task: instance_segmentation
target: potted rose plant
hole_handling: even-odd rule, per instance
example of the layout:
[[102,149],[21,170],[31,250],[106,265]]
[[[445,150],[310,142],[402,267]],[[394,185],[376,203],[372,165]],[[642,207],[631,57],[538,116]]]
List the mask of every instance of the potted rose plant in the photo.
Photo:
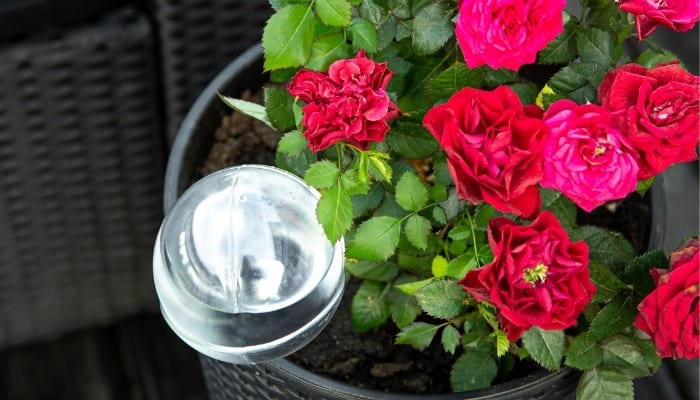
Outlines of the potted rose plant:
[[346,273],[362,282],[352,299],[351,318],[355,329],[365,332],[390,323],[396,326],[395,344],[422,349],[438,344],[453,362],[448,381],[456,392],[487,388],[521,360],[531,360],[548,371],[580,370],[576,396],[583,399],[632,397],[632,379],[655,372],[662,357],[693,358],[700,354],[698,240],[692,239],[669,257],[655,248],[639,254],[625,237],[604,228],[579,224],[580,216],[601,208],[613,209],[634,192],[644,194],[668,166],[697,159],[700,79],[686,71],[673,55],[654,43],[648,36],[658,25],[683,33],[698,21],[698,2],[652,3],[644,1],[583,1],[576,16],[565,10],[565,1],[535,1],[277,0],[263,35],[264,69],[278,86],[266,88],[264,106],[221,95],[232,108],[259,119],[283,133],[278,149],[277,165],[298,174],[322,193],[317,209],[317,218],[331,242],[346,237]]

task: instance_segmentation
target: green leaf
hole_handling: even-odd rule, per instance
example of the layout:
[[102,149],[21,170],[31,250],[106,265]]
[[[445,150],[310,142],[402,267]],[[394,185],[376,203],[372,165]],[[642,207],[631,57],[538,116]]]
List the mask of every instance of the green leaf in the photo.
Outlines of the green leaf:
[[413,215],[407,219],[404,228],[406,237],[412,245],[421,250],[425,250],[428,245],[429,236],[431,232],[432,228],[429,220],[419,215]]
[[324,160],[311,164],[304,177],[304,180],[312,186],[318,189],[322,189],[329,188],[337,184],[340,172],[336,164],[328,160]]
[[351,317],[354,328],[361,332],[366,331],[381,325],[389,318],[389,306],[387,298],[384,294],[386,284],[381,282],[371,281],[364,281],[353,298],[351,309]]
[[275,164],[280,168],[293,173],[299,176],[303,176],[309,165],[316,161],[316,157],[307,146],[299,154],[292,155],[277,150]]
[[[367,194],[359,195],[355,195],[351,198],[353,209],[353,215],[357,217],[362,215],[375,208],[381,203],[383,198],[384,192],[380,185],[375,185],[377,186],[372,187]],[[342,175],[344,176],[348,174],[347,173]]]
[[665,50],[661,53],[659,53],[650,49],[648,49],[643,52],[640,55],[636,60],[636,63],[641,65],[647,68],[652,68],[659,64],[678,60],[677,56],[671,52]]
[[352,43],[353,51],[358,51],[362,49],[369,53],[373,53],[377,51],[377,32],[371,22],[363,18],[354,18],[352,21],[348,30]]
[[465,87],[480,87],[486,75],[486,68],[481,68],[471,69],[467,68],[466,64],[457,62],[439,74],[428,83],[427,90],[430,95],[436,100],[443,100],[449,98],[457,91]]
[[[378,42],[377,46],[378,50],[383,50],[390,46],[396,36],[397,32],[398,25],[398,21],[394,15],[387,15],[382,21],[380,25],[378,25],[377,30]],[[397,80],[396,78],[399,73],[390,63],[389,68],[395,73],[391,83],[393,83]]]
[[640,302],[649,293],[656,288],[656,286],[649,271],[653,268],[668,268],[668,258],[662,250],[657,250],[646,253],[631,260],[625,267],[622,279],[633,286],[633,298],[635,302]]
[[661,365],[661,359],[658,355],[655,347],[651,340],[634,337],[632,339],[636,344],[640,350],[646,362],[648,370],[653,373],[657,371]]
[[445,212],[441,207],[437,206],[434,206],[432,212],[432,216],[433,220],[437,223],[438,226],[441,226],[446,225],[447,221],[446,214],[445,216]]
[[307,142],[302,133],[296,130],[285,133],[278,144],[277,150],[281,152],[285,153],[291,156],[296,156],[303,152],[307,145]]
[[614,273],[621,272],[626,264],[634,257],[636,252],[630,243],[619,234],[611,232],[602,228],[591,226],[581,226],[570,231],[571,241],[583,240],[587,243],[590,249],[589,256],[590,261],[600,263],[609,267]]
[[316,11],[319,18],[325,25],[332,26],[345,26],[350,23],[351,11],[351,4],[346,0],[316,0]]
[[434,281],[434,278],[428,278],[428,279],[417,281],[403,283],[395,286],[397,288],[408,295],[412,295]]
[[429,199],[429,195],[427,190],[419,178],[414,173],[404,173],[401,177],[396,186],[396,200],[399,205],[406,210],[411,211],[417,211],[426,204]]
[[295,128],[296,125],[292,107],[294,100],[286,89],[271,87],[264,87],[264,101],[266,114],[274,128],[279,131],[284,132]]
[[500,69],[496,70],[488,69],[487,74],[485,78],[485,82],[487,86],[491,87],[495,87],[499,85],[514,82],[518,77],[517,72],[506,69]]
[[627,375],[616,368],[610,367],[600,367],[585,372],[582,377],[578,386],[576,395],[577,399],[616,400],[633,400],[634,394],[632,381]]
[[623,330],[632,324],[636,315],[636,305],[632,299],[624,293],[619,293],[616,297],[599,312],[592,320],[589,330],[589,334],[593,340],[600,340],[610,336]]
[[439,278],[445,277],[448,271],[448,263],[446,259],[442,256],[439,255],[434,257],[431,266],[431,271],[434,277]]
[[543,64],[565,64],[573,60],[577,57],[576,44],[576,33],[579,26],[575,20],[571,20],[564,25],[564,31],[560,34],[552,41],[543,50],[538,53],[538,63]]
[[393,150],[402,156],[411,159],[420,159],[428,157],[438,150],[439,145],[435,138],[420,124],[409,122],[403,122],[395,125],[389,132],[386,137],[386,141]]
[[602,302],[606,303],[612,300],[621,289],[625,289],[628,285],[622,281],[604,265],[597,262],[589,262],[590,277],[591,281],[595,284],[597,291],[592,301],[596,303]]
[[446,353],[454,354],[458,345],[459,345],[461,336],[458,330],[453,325],[449,324],[445,326],[442,332],[441,342]]
[[495,209],[490,204],[486,203],[482,203],[477,206],[475,213],[473,222],[474,222],[476,229],[480,229],[485,231],[491,218],[495,215]]
[[432,341],[435,335],[439,329],[441,325],[435,325],[422,322],[414,322],[402,328],[402,329],[398,334],[395,340],[395,344],[407,344],[418,350],[424,350]]
[[413,47],[417,55],[428,55],[436,52],[453,36],[454,26],[452,22],[452,13],[447,6],[442,3],[435,2],[422,8],[414,17],[412,27]]
[[387,216],[381,216],[379,217],[374,217],[362,223],[357,230],[353,241],[346,251],[346,256],[359,259],[371,260],[378,261],[385,260],[393,254],[398,244],[400,236],[400,220],[396,218]]
[[569,98],[579,104],[583,104],[597,101],[597,89],[606,71],[604,67],[595,63],[585,62],[575,62],[563,68],[552,77],[547,84],[557,95]]
[[496,340],[496,353],[499,358],[506,354],[510,346],[510,342],[507,337],[507,336],[504,332],[500,330],[495,330]]
[[407,19],[411,17],[411,9],[409,0],[388,0],[388,4],[391,11],[397,18],[403,19]]
[[308,59],[311,49],[314,34],[315,18],[310,6],[298,5],[289,5],[274,13],[268,20],[263,32],[262,44],[265,56],[264,67],[266,71],[303,65]]
[[467,351],[459,357],[453,366],[450,376],[451,387],[453,391],[458,392],[474,390],[489,387],[497,374],[498,368],[496,363],[489,353],[476,351]]
[[359,180],[359,173],[357,169],[347,169],[341,176],[341,184],[344,190],[349,196],[364,195],[368,194],[370,187],[369,181],[365,181],[363,182]]
[[593,63],[606,67],[611,67],[615,65],[614,54],[615,40],[610,33],[604,31],[593,27],[586,27],[582,28],[578,28],[576,32],[576,47],[582,61]]
[[274,127],[268,118],[266,112],[265,107],[259,104],[239,99],[237,99],[225,96],[217,92],[219,97],[226,105],[239,112],[256,119],[275,129]]
[[469,271],[478,267],[479,266],[477,260],[472,251],[466,254],[463,254],[451,260],[448,265],[447,276],[453,279],[459,280],[463,278],[467,273]]
[[369,158],[369,172],[375,179],[382,180],[386,182],[390,182],[392,175],[392,168],[384,157],[378,156],[375,154],[370,154]]
[[319,222],[322,226],[326,235],[331,242],[335,243],[345,234],[352,224],[352,204],[349,197],[342,189],[341,185],[335,185],[322,194],[317,206],[316,213]]
[[464,209],[465,205],[464,203],[460,201],[457,193],[455,188],[450,188],[447,199],[439,204],[443,208],[448,219],[453,219]]
[[652,186],[655,180],[655,177],[651,177],[642,181],[639,181],[635,190],[639,195],[639,196],[643,197]]
[[603,359],[603,351],[599,346],[596,340],[594,340],[586,333],[576,336],[569,347],[565,361],[565,365],[581,370],[589,370],[599,366]]
[[635,378],[650,375],[653,371],[650,370],[646,360],[642,351],[632,339],[620,335],[609,338],[601,343],[601,347],[604,351],[603,360],[603,364],[609,366],[618,367],[630,377]]
[[418,303],[425,312],[431,316],[438,318],[450,319],[456,316],[461,312],[466,295],[459,284],[453,281],[447,280],[438,280],[427,285],[414,294]]
[[539,189],[543,208],[547,209],[547,208],[562,196],[561,192],[551,189],[544,188],[540,187]]
[[516,83],[508,85],[518,96],[523,104],[534,104],[536,100],[538,93],[537,86],[533,83]]
[[390,293],[390,311],[392,319],[399,328],[403,327],[415,321],[415,319],[423,312],[414,297],[403,292],[393,287]]
[[569,230],[575,226],[576,226],[576,219],[577,209],[575,205],[571,200],[564,196],[560,196],[547,207],[546,208],[556,215],[562,224],[563,227],[567,230]]
[[370,280],[386,282],[391,280],[397,276],[399,271],[397,264],[386,262],[378,263],[367,261],[357,261],[353,262],[346,260],[344,267],[346,271],[350,272],[354,276],[358,277],[364,280]]
[[381,22],[382,16],[382,10],[374,1],[370,0],[362,1],[360,8],[360,16],[368,20],[376,26]]
[[530,356],[534,360],[545,368],[551,370],[558,370],[561,365],[561,361],[564,354],[565,344],[565,336],[563,330],[544,330],[538,327],[534,326],[525,332],[522,338],[523,344]]
[[471,228],[468,226],[458,225],[460,226],[456,226],[448,232],[448,237],[453,240],[457,241],[469,239],[472,234]]
[[345,40],[344,36],[339,33],[335,33],[316,39],[312,46],[309,58],[305,65],[306,68],[318,71],[326,71],[332,62],[350,57],[350,49]]

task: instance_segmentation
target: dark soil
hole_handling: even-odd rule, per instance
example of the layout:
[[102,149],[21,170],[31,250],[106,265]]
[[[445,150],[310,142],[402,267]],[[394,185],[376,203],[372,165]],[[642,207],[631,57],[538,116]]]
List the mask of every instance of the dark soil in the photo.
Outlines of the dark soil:
[[[365,333],[356,332],[352,326],[350,315],[350,305],[359,283],[352,279],[346,288],[342,303],[334,317],[320,335],[307,346],[287,358],[293,362],[314,372],[358,386],[389,392],[428,393],[445,393],[451,391],[449,381],[450,369],[456,357],[445,353],[438,340],[423,352],[415,350],[408,345],[393,345],[397,329],[390,323]],[[281,135],[258,121],[237,113],[222,118],[222,123],[215,133],[214,145],[201,171],[204,175],[229,166],[247,163],[274,164],[275,149]],[[644,199],[633,193],[628,199],[604,207],[600,207],[590,214],[581,213],[578,217],[579,224],[590,224],[607,227],[621,232],[641,252],[648,243],[650,203],[648,194]],[[538,367],[530,363],[519,363],[508,377],[521,376]],[[260,94],[245,93],[241,98],[260,103],[262,99]]]
[[[260,121],[236,112],[223,116],[220,125],[214,134],[214,141],[210,152],[201,169],[202,176],[230,166],[245,164],[255,164],[274,165],[276,148],[281,137],[280,133],[272,129]],[[262,91],[252,94],[249,90],[241,95],[241,99],[261,104],[263,100]]]

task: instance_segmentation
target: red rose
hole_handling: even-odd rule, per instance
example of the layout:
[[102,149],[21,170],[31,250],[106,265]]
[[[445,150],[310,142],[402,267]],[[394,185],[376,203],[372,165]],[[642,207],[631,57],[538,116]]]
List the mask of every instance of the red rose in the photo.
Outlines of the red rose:
[[548,131],[541,119],[541,110],[535,106],[523,106],[515,91],[505,86],[501,86],[492,91],[465,88],[455,93],[446,104],[438,105],[427,111],[422,123],[436,138],[447,155],[448,166],[460,197],[472,203],[487,202],[500,211],[507,212],[527,218],[533,218],[542,206],[536,185],[543,175],[543,147]]
[[638,153],[636,157],[639,165],[639,179],[647,179],[663,171],[671,164],[690,161],[697,159],[696,147],[700,133],[699,116],[700,92],[698,88],[700,78],[685,71],[676,63],[669,63],[649,69],[635,64],[626,64],[610,72],[602,81],[599,90],[599,98],[603,106],[620,119],[623,134]]
[[389,128],[388,121],[398,117],[398,109],[390,100],[385,90],[392,76],[385,63],[377,63],[365,57],[361,50],[355,58],[337,61],[330,65],[328,74],[315,71],[301,70],[293,77],[288,86],[289,93],[308,103],[302,108],[303,116],[301,124],[305,127],[304,134],[312,151],[317,152],[325,149],[340,141],[348,143],[364,150],[368,149],[371,143],[383,140]]
[[659,24],[678,32],[683,32],[691,30],[700,17],[700,3],[696,0],[671,0],[661,1],[639,0],[619,0],[619,8],[624,11],[635,15],[637,34],[639,41],[643,40],[651,34]]
[[700,239],[694,238],[671,256],[669,270],[656,269],[651,271],[657,286],[638,306],[640,312],[635,321],[635,326],[647,333],[652,340],[660,357],[686,358],[688,359],[700,357]]
[[516,340],[533,325],[546,330],[565,329],[575,324],[578,317],[595,294],[596,289],[590,279],[588,267],[588,245],[582,241],[571,243],[559,220],[550,211],[543,211],[530,225],[522,226],[505,217],[494,218],[489,222],[488,239],[495,258],[492,262],[480,268],[468,272],[460,283],[476,300],[489,302],[496,307],[501,326],[510,341]]

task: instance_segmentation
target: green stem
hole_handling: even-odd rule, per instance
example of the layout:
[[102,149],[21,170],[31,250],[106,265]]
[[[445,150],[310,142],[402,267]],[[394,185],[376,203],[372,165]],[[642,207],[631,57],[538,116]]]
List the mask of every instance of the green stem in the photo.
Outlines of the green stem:
[[477,245],[476,238],[476,232],[472,218],[468,208],[465,208],[465,213],[467,217],[469,224],[471,232],[471,235],[474,252],[475,257],[480,267],[481,265],[481,257],[480,257]]

